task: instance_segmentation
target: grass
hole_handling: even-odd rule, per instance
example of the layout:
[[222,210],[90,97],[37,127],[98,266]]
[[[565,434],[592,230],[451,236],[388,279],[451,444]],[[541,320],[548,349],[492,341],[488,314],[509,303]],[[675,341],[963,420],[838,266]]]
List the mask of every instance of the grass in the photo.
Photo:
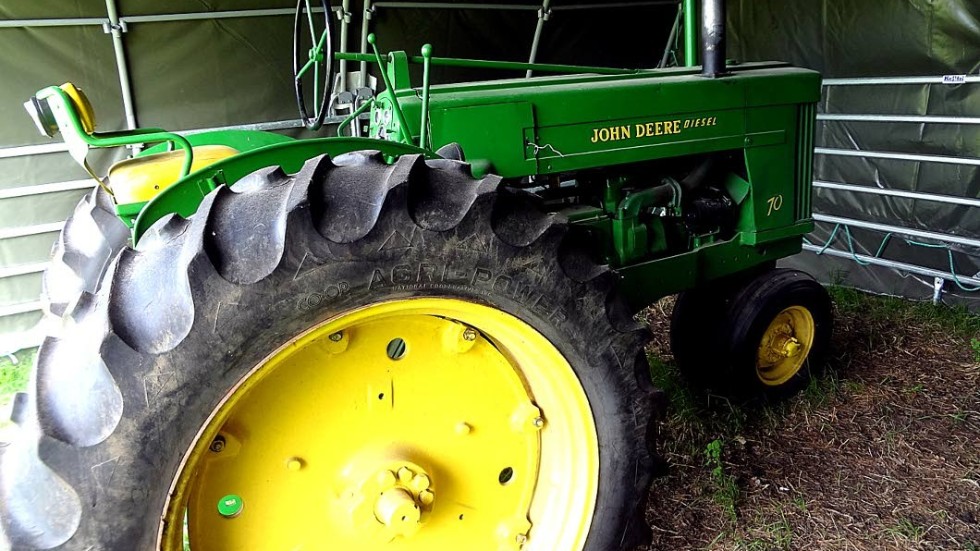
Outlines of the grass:
[[711,477],[714,487],[714,499],[722,508],[733,524],[737,521],[737,503],[739,488],[734,478],[725,472],[722,458],[724,445],[721,440],[715,439],[708,443],[705,449],[705,465],[710,469]]
[[18,363],[14,363],[9,356],[0,357],[0,397],[8,396],[26,389],[31,369],[32,369],[36,352],[36,348],[35,349],[23,350],[15,354]]
[[980,322],[980,315],[971,312],[962,306],[935,305],[930,302],[916,302],[896,297],[886,296],[873,296],[854,289],[831,285],[828,289],[839,312],[844,315],[860,315],[873,322],[886,322],[894,324],[910,323],[920,327],[938,327],[954,335],[969,338],[971,347],[977,361],[980,361]]
[[897,539],[902,539],[914,542],[920,541],[924,535],[926,531],[924,527],[915,523],[911,520],[907,518],[901,518],[896,525],[885,530],[889,534]]
[[36,349],[21,350],[14,355],[18,362],[14,363],[9,356],[0,357],[0,441],[4,440],[4,431],[13,425],[10,419],[10,410],[15,393],[26,391],[35,359]]

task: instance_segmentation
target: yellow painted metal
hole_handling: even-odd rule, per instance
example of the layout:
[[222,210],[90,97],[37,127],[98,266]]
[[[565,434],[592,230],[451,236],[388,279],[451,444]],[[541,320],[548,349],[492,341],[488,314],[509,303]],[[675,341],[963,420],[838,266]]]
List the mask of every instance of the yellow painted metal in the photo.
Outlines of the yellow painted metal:
[[[186,455],[162,523],[161,547],[168,551],[180,550],[179,525],[186,506],[192,551],[236,549],[305,549],[412,550],[473,549],[551,551],[581,551],[594,513],[598,483],[598,443],[590,405],[574,371],[556,347],[527,323],[492,307],[454,299],[420,298],[373,304],[328,320],[279,348],[255,368],[225,397]],[[228,493],[242,496],[244,511],[232,520],[219,515],[215,503]],[[389,345],[397,338],[404,342],[404,355],[395,361]],[[212,451],[214,438],[221,437],[220,452]]]
[[766,386],[778,386],[790,380],[804,365],[814,341],[815,323],[811,312],[803,306],[790,306],[776,315],[764,333],[758,349],[756,361],[756,371],[759,378]]
[[[179,179],[186,154],[183,150],[178,150],[127,159],[116,163],[110,168],[108,176],[110,187],[118,204],[142,203],[150,200]],[[191,168],[192,172],[239,153],[236,149],[218,144],[193,147],[193,162]]]
[[84,92],[71,83],[65,83],[59,87],[64,91],[74,104],[75,109],[82,127],[86,134],[93,134],[95,127],[95,119],[94,110],[90,102]]

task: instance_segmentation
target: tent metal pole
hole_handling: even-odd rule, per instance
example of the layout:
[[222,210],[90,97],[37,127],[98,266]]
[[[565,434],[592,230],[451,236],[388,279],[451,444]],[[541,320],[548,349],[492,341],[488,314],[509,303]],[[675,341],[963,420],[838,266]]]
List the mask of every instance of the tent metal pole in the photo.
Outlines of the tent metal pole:
[[869,85],[900,85],[923,84],[944,84],[948,85],[963,84],[980,83],[980,75],[943,75],[939,76],[919,76],[897,77],[870,77],[827,79],[823,81],[823,86],[846,86]]
[[9,20],[0,20],[0,28],[17,28],[40,27],[79,26],[101,26],[106,24],[107,20],[103,18],[52,18],[48,19],[31,19]]
[[[952,273],[923,267],[916,265],[855,253],[828,248],[821,251],[823,247],[804,243],[803,250],[821,254],[853,260],[855,257],[863,262],[875,265],[918,274],[923,276],[939,278],[944,280],[948,280],[952,278]],[[957,278],[961,283],[971,285],[980,285],[980,279],[973,277],[962,275],[957,275]]]
[[33,301],[35,302],[21,303],[0,307],[0,317],[4,317],[33,312],[42,310],[43,304],[39,301]]
[[44,272],[48,266],[48,262],[43,262],[39,263],[17,265],[8,267],[0,268],[0,279]]
[[886,196],[951,204],[980,208],[980,199],[971,198],[891,189],[886,189],[870,186],[866,186],[835,182],[831,182],[815,180],[812,185],[817,188],[852,192]]
[[980,248],[980,240],[954,235],[927,231],[910,228],[877,223],[835,216],[816,214],[811,215],[815,221],[842,225],[888,233],[903,235],[949,243],[953,243],[970,247]]
[[681,23],[683,15],[683,5],[679,3],[677,13],[670,33],[667,42],[662,58],[657,68],[664,68],[666,67]]
[[56,222],[54,223],[41,224],[35,225],[0,229],[0,240],[9,239],[60,232],[64,226],[64,222]]
[[[538,12],[538,17],[532,41],[528,64],[532,64],[536,62],[537,55],[541,36],[544,24],[550,17],[550,0],[543,0],[541,8]],[[531,78],[533,74],[533,69],[526,70],[526,78]]]
[[60,192],[80,190],[93,188],[95,184],[92,179],[85,179],[43,184],[39,184],[0,189],[0,200],[22,197],[26,197]]
[[818,147],[813,149],[815,154],[825,155],[846,156],[868,158],[885,159],[953,164],[980,166],[980,158],[973,158],[933,155],[914,154],[890,152],[884,152],[827,148]]
[[[373,12],[371,0],[364,0],[364,6],[361,29],[360,53],[364,54],[368,53],[368,43],[369,25]],[[360,64],[360,86],[366,86],[367,78],[367,62],[363,61]]]
[[122,96],[123,106],[128,129],[137,129],[137,121],[133,104],[132,92],[126,59],[124,42],[122,38],[122,33],[125,25],[121,23],[116,9],[115,0],[106,0],[106,7],[109,20],[108,31],[111,34]]
[[[339,15],[340,21],[340,39],[339,50],[342,54],[347,52],[347,46],[349,30],[349,24],[351,19],[349,10],[350,4],[350,0],[343,0],[341,6]],[[347,91],[347,61],[343,59],[339,61],[340,84],[340,91]]]
[[[273,9],[237,10],[214,11],[210,12],[161,14],[126,16],[118,18],[119,22],[124,25],[139,23],[178,22],[183,21],[282,16],[293,15],[295,10],[291,8],[277,8]],[[105,18],[48,18],[40,19],[0,20],[0,28],[54,27],[63,26],[103,26],[109,21]],[[315,7],[311,10],[315,13],[323,13],[323,8]],[[334,10],[339,12],[340,8],[335,6]]]
[[380,8],[421,9],[471,9],[494,10],[537,10],[538,6],[534,5],[495,4],[483,3],[461,3],[439,2],[374,2],[375,7]]
[[[174,22],[175,21],[208,20],[235,18],[268,17],[275,16],[292,16],[296,11],[292,8],[277,8],[275,9],[232,10],[189,13],[157,14],[150,15],[128,16],[120,19],[126,23]],[[323,7],[313,7],[311,11],[315,13],[323,13]]]
[[636,7],[645,7],[674,4],[678,3],[678,0],[652,0],[648,1],[616,2],[608,3],[559,5],[552,8],[553,11],[572,11],[598,9],[635,8]]
[[66,152],[68,151],[68,146],[61,141],[56,143],[38,144],[34,145],[18,146],[6,148],[0,148],[0,159],[37,155]]
[[908,123],[925,124],[929,123],[940,124],[980,124],[980,117],[940,116],[898,115],[870,114],[838,114],[817,114],[816,119],[820,121],[867,122],[887,122]]

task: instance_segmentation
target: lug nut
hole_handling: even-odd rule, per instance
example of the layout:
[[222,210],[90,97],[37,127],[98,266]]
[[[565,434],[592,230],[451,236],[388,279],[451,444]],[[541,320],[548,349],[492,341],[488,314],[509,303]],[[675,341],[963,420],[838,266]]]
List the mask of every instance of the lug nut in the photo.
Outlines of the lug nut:
[[210,451],[217,453],[222,452],[226,445],[226,441],[224,437],[219,435],[214,439],[209,447]]
[[419,493],[429,488],[430,484],[430,480],[429,477],[423,474],[417,474],[412,480],[410,485],[411,489],[417,493]]
[[466,328],[462,334],[462,338],[467,341],[472,341],[476,340],[477,336],[477,331],[472,328]]
[[539,429],[544,427],[545,422],[543,418],[541,417],[537,417],[533,419],[532,423],[534,427],[539,428]]
[[343,338],[343,333],[341,332],[336,332],[329,335],[329,339],[334,342],[338,342],[342,340]]
[[524,534],[518,534],[515,538],[516,543],[523,546],[527,541],[528,537]]
[[379,473],[377,479],[378,484],[384,489],[388,489],[394,487],[397,482],[396,474],[389,470],[384,470]]
[[397,476],[400,482],[407,485],[415,476],[413,471],[407,467],[403,467],[398,470]]

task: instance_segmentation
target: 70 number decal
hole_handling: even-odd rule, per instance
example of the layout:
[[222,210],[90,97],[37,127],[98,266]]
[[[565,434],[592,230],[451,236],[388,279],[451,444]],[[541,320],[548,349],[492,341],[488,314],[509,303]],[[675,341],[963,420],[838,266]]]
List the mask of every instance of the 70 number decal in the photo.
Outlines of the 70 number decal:
[[774,211],[779,211],[783,205],[783,196],[780,194],[769,198],[767,201],[768,205],[768,209],[767,216],[771,216]]

